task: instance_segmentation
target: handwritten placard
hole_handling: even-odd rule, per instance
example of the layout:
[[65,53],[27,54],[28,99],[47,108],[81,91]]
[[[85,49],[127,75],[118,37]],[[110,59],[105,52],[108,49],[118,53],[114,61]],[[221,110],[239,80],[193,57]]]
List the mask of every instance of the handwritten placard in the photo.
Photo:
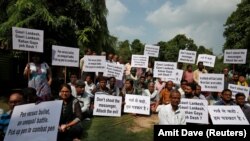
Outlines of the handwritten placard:
[[201,87],[202,92],[203,91],[218,92],[222,92],[222,91],[224,88],[224,74],[200,74],[199,77],[199,82],[198,82]]
[[144,55],[146,56],[157,57],[159,56],[159,50],[160,46],[149,45],[145,45],[144,51]]
[[52,65],[57,66],[63,66],[78,67],[79,65],[79,48],[75,48],[69,47],[59,46],[53,45],[52,48]]
[[196,53],[198,52],[194,51],[184,50],[179,50],[178,62],[188,63],[191,64],[195,64],[196,57]]
[[225,106],[217,105],[219,106],[212,105],[207,107],[212,121],[214,125],[249,125],[249,124],[244,114],[239,106]]
[[169,62],[155,61],[154,64],[154,71],[153,76],[156,78],[167,78],[172,77],[172,75],[176,69],[177,67],[177,63],[175,62]]
[[228,50],[225,50],[224,53],[224,63],[227,64],[244,64],[246,63],[247,49],[232,49]]
[[43,141],[47,140],[49,141],[53,141],[57,140],[57,136],[59,124],[60,114],[61,116],[62,100],[58,100],[56,101],[42,102],[36,105],[34,103],[32,104],[28,104],[17,106],[15,107],[11,117],[10,123],[7,130],[4,141],[14,141],[18,139],[18,141]]
[[13,49],[16,50],[30,51],[35,52],[43,52],[43,45],[44,31],[42,30],[30,29],[26,28],[12,27],[12,35]]
[[214,67],[216,56],[204,54],[199,54],[197,61],[196,65],[197,64],[199,63],[197,62],[203,62],[203,65],[206,66],[210,67]]
[[120,117],[121,115],[121,109],[122,97],[118,96],[105,95],[101,94],[97,94],[96,96],[95,94],[94,108],[93,115],[105,116],[109,116]]
[[230,84],[228,86],[228,90],[229,88],[232,92],[232,98],[235,99],[235,95],[238,93],[243,93],[245,96],[246,97],[245,100],[246,102],[248,100],[250,89],[249,87],[242,86],[238,85]]
[[126,104],[124,106],[124,112],[127,113],[134,113],[148,115],[150,114],[150,96],[145,96],[129,94],[126,94],[125,97],[125,102]]
[[105,72],[106,70],[106,60],[105,56],[97,56],[89,55],[85,55],[84,58],[84,67],[83,67],[85,72]]
[[114,77],[118,80],[122,80],[124,71],[124,65],[120,64],[118,64],[106,62],[106,70],[103,75],[103,76],[110,77]]

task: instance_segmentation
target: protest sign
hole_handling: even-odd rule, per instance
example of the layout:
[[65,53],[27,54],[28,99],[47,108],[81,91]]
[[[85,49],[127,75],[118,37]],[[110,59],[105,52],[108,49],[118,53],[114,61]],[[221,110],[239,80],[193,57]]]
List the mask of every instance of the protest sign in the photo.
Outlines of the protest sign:
[[228,86],[228,90],[229,88],[232,92],[232,98],[235,99],[235,95],[238,93],[242,93],[246,96],[245,101],[247,101],[249,96],[250,88],[248,87],[238,85],[230,84]]
[[208,104],[207,100],[194,99],[190,99],[182,98],[179,106],[180,110],[182,110],[185,114],[185,116],[186,122],[191,123],[195,123],[208,124],[208,110],[207,108]]
[[247,49],[231,49],[229,50],[225,50],[224,53],[224,61],[222,61],[226,64],[244,64],[246,63]]
[[12,35],[13,49],[16,50],[30,51],[35,52],[43,52],[43,45],[44,31],[42,30],[31,29],[25,28],[12,27]]
[[127,113],[134,113],[148,115],[150,114],[150,96],[146,96],[130,94],[126,94],[125,97],[125,102],[126,104],[124,106],[124,112]]
[[202,92],[203,91],[218,92],[222,92],[222,91],[224,88],[224,74],[200,74],[199,77],[199,82],[198,82],[201,87]]
[[63,66],[78,67],[79,65],[79,48],[66,47],[53,45],[52,48],[52,65],[57,66]]
[[114,77],[118,80],[122,80],[124,71],[124,65],[120,64],[118,64],[106,62],[106,70],[103,75],[103,76],[110,77]]
[[149,45],[145,45],[144,51],[144,55],[146,56],[157,57],[159,56],[159,49],[160,47],[159,46]]
[[155,78],[167,78],[172,77],[172,75],[177,68],[177,63],[175,62],[169,62],[155,61],[154,64],[154,70],[153,74]]
[[203,62],[203,65],[206,66],[210,67],[214,67],[216,56],[204,54],[199,54],[197,61],[196,65],[197,64],[199,63],[197,62]]
[[142,68],[148,68],[148,63],[149,57],[148,56],[140,55],[132,55],[132,58],[131,67]]
[[249,125],[249,124],[245,116],[240,107],[235,105],[236,106],[230,106],[214,105],[210,105],[212,106],[208,106],[208,110],[212,121],[214,125]]
[[60,115],[61,115],[62,102],[60,99],[56,101],[42,102],[38,104],[33,104],[35,103],[16,106],[15,107],[11,117],[10,123],[7,130],[4,141],[17,141],[15,140],[22,141],[55,141],[57,140],[57,136],[59,124]]
[[104,116],[111,116],[120,117],[121,115],[121,111],[122,97],[118,96],[114,96],[101,94],[97,94],[96,96],[95,94],[94,107],[93,115]]
[[196,57],[196,53],[198,52],[194,51],[184,50],[179,50],[178,62],[188,63],[191,64],[195,64]]
[[84,58],[84,67],[83,67],[85,72],[105,72],[106,70],[106,57],[104,56],[99,56],[85,55]]
[[170,81],[174,81],[172,82],[176,84],[180,84],[180,83],[182,79],[183,74],[183,70],[177,69],[175,69],[169,77],[162,77],[161,80],[166,82],[172,80]]

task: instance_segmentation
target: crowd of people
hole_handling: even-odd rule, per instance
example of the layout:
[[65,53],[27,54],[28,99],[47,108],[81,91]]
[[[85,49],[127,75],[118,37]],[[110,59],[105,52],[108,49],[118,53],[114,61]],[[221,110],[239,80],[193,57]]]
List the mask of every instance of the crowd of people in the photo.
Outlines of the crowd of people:
[[[162,81],[162,78],[153,78],[153,63],[149,62],[148,68],[135,68],[131,67],[131,59],[125,64],[122,58],[112,53],[108,54],[102,51],[101,55],[106,56],[106,61],[112,63],[124,65],[124,75],[122,80],[118,80],[114,77],[107,77],[103,76],[103,72],[84,72],[84,57],[80,59],[81,78],[79,78],[77,74],[71,73],[69,77],[70,82],[61,85],[58,89],[59,93],[58,96],[63,102],[61,115],[58,130],[58,140],[80,140],[82,131],[84,130],[81,124],[81,120],[89,120],[93,117],[94,101],[95,95],[102,94],[117,96],[122,96],[122,106],[124,106],[126,94],[130,94],[148,96],[150,97],[150,114],[158,114],[159,120],[159,124],[186,124],[185,118],[185,114],[179,109],[179,105],[182,98],[207,100],[209,105],[239,105],[250,123],[250,112],[249,101],[245,101],[246,97],[245,94],[237,93],[234,100],[232,96],[232,91],[228,88],[228,84],[232,84],[249,87],[245,77],[242,73],[235,72],[230,77],[228,68],[224,68],[222,72],[224,75],[224,90],[221,92],[212,92],[202,91],[201,86],[198,84],[199,80],[199,75],[203,73],[211,73],[205,69],[203,62],[199,62],[196,70],[194,70],[192,65],[187,65],[185,71],[184,69],[182,79],[179,85],[174,83],[173,81]],[[51,70],[48,64],[42,61],[41,56],[34,54],[32,57],[32,61],[27,64],[24,70],[24,76],[29,79],[28,87],[20,91],[14,91],[10,94],[9,101],[10,111],[1,115],[1,124],[2,136],[6,132],[7,126],[11,116],[14,106],[27,103],[40,103],[38,102],[53,100],[51,97],[51,91],[52,75]],[[87,49],[84,55],[95,55],[91,49]],[[178,69],[183,69],[183,63],[178,62]]]

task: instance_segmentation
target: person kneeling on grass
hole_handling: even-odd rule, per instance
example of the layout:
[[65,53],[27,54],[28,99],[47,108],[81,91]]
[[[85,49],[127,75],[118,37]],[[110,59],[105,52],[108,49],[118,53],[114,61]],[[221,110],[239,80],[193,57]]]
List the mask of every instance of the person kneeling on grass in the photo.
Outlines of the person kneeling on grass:
[[67,84],[62,84],[59,90],[60,99],[63,100],[62,110],[59,125],[59,129],[57,141],[70,141],[74,140],[76,141],[80,141],[79,138],[80,138],[83,131],[83,128],[81,124],[81,118],[82,120],[81,113],[81,108],[78,100],[72,96],[71,91],[71,87]]

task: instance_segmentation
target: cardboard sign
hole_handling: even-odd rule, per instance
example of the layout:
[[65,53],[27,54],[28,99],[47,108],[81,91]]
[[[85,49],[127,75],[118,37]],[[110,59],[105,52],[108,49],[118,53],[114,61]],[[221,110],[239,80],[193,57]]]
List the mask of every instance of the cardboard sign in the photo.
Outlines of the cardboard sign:
[[85,72],[105,72],[106,70],[106,57],[104,56],[97,56],[89,55],[85,55],[84,58],[84,67],[83,67]]
[[66,47],[53,45],[52,48],[52,65],[57,66],[63,66],[78,67],[79,65],[79,48]]
[[194,51],[184,50],[179,50],[178,62],[188,63],[191,64],[195,64],[196,57],[196,53],[198,52]]
[[159,56],[159,52],[160,46],[149,45],[145,45],[144,51],[144,55],[146,56],[157,57]]
[[124,65],[119,64],[109,63],[107,61],[106,66],[106,70],[103,75],[103,76],[110,77],[114,77],[118,80],[122,80],[124,71]]
[[208,124],[208,110],[207,108],[208,104],[207,100],[193,99],[188,99],[182,98],[179,106],[180,110],[182,110],[185,114],[186,123],[187,122],[192,123],[195,123]]
[[148,63],[149,57],[148,56],[140,55],[132,55],[132,58],[131,67],[142,68],[148,68]]
[[126,104],[124,106],[124,112],[127,113],[134,113],[148,115],[150,114],[150,96],[145,96],[129,94],[126,94],[125,97],[125,102]]
[[169,62],[155,61],[154,65],[154,69],[153,76],[156,78],[167,78],[172,77],[172,75],[176,69],[177,67],[177,63],[175,62]]
[[60,114],[61,116],[62,101],[60,100],[55,100],[57,101],[42,102],[36,105],[34,103],[32,104],[28,104],[17,106],[15,107],[11,117],[10,123],[7,130],[4,141],[17,141],[15,140],[22,141],[46,141],[44,140],[51,141],[55,141],[57,140],[57,136],[59,124]]
[[249,124],[244,114],[239,106],[231,106],[211,105],[212,106],[208,106],[209,113],[212,121],[214,125],[249,125]]
[[44,31],[42,30],[31,29],[25,28],[12,27],[12,33],[13,49],[16,50],[30,51],[35,52],[43,52],[43,45]]
[[121,111],[122,97],[118,96],[105,95],[99,94],[97,95],[95,95],[94,108],[93,115],[105,116],[109,116],[120,117],[121,115]]
[[203,91],[218,92],[222,92],[224,88],[224,74],[200,74],[199,77],[199,85],[201,86],[201,90]]
[[231,84],[229,84],[228,86],[228,90],[229,88],[232,92],[232,98],[235,99],[235,95],[238,93],[243,93],[244,94],[246,98],[245,97],[245,101],[249,101],[248,100],[250,89],[249,87],[242,86]]
[[169,77],[162,77],[161,80],[166,82],[170,80],[174,82],[173,83],[177,84],[181,84],[180,83],[182,79],[183,74],[183,70],[177,69],[175,69]]
[[225,50],[224,53],[224,63],[227,64],[245,64],[246,62],[247,53],[247,49],[232,49],[230,50]]
[[199,54],[197,61],[196,65],[197,64],[199,63],[197,62],[203,62],[203,65],[206,66],[210,67],[214,67],[216,56],[204,54]]

